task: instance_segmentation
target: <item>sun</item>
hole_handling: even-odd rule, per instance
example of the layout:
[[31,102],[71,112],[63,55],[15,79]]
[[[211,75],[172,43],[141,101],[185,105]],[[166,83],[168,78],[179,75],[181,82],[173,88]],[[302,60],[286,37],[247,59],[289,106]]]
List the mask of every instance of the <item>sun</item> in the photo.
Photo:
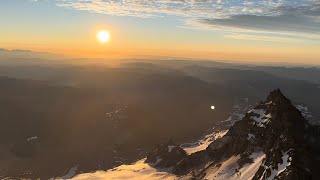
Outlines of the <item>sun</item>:
[[110,39],[110,33],[108,31],[104,30],[100,31],[97,33],[97,39],[102,43],[107,43]]

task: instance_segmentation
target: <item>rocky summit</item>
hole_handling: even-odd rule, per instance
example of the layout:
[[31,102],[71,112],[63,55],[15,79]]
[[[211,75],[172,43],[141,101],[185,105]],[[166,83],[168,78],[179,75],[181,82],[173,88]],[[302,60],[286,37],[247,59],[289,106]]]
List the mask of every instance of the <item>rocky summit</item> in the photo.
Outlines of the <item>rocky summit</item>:
[[271,92],[265,101],[260,103],[253,109],[248,111],[243,119],[237,122],[231,127],[225,136],[214,141],[204,150],[192,154],[188,156],[179,147],[168,144],[156,147],[154,151],[149,154],[146,162],[159,163],[154,166],[166,167],[173,166],[172,172],[183,179],[269,179],[320,179],[319,171],[320,155],[320,148],[319,127],[310,125],[297,108],[292,105],[291,101],[283,95],[281,91],[278,89]]

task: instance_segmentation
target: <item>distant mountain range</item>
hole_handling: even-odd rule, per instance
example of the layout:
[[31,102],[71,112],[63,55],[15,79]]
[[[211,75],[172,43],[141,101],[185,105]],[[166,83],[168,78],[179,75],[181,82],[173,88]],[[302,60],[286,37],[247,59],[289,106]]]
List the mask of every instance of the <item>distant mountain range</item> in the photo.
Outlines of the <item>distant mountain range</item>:
[[[220,138],[232,126],[245,117],[247,110],[256,106],[258,101],[268,95],[270,89],[279,88],[292,100],[292,104],[301,111],[310,124],[320,124],[319,87],[319,69],[315,68],[257,67],[207,61],[151,60],[123,61],[117,66],[109,66],[102,64],[72,64],[67,61],[27,58],[5,58],[0,58],[0,179],[8,177],[12,179],[27,178],[35,179],[39,178],[44,179],[55,177],[71,177],[77,174],[92,172],[99,170],[118,169],[120,164],[129,164],[146,157],[155,145],[167,142],[171,139],[185,150],[188,157],[195,152],[206,149],[212,142]],[[159,171],[142,160],[138,164],[158,174]],[[177,145],[170,144],[171,152],[175,152]],[[251,156],[262,158],[265,154],[259,153]],[[11,53],[20,54],[20,50]],[[30,53],[21,50],[21,54]],[[137,166],[129,166],[133,168],[137,171]],[[165,166],[172,164],[164,162]],[[119,168],[128,168],[127,165]],[[215,105],[215,109],[210,108]]]
[[45,52],[37,52],[28,50],[16,49],[11,50],[0,48],[0,59],[5,58],[15,58],[32,59],[54,59],[61,58],[64,56],[57,54]]

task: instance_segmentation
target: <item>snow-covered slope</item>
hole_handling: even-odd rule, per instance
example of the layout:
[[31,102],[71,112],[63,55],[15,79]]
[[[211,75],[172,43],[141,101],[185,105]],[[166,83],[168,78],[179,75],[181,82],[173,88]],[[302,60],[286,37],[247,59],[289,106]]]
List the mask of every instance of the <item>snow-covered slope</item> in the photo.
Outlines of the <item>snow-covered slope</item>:
[[320,141],[317,136],[320,132],[319,128],[313,126],[303,117],[301,113],[279,90],[272,91],[266,101],[259,104],[251,110],[247,111],[242,120],[229,120],[235,124],[228,130],[220,131],[208,134],[198,141],[191,143],[186,143],[179,146],[172,143],[163,144],[156,146],[154,150],[148,154],[147,159],[143,159],[131,165],[123,165],[111,170],[78,175],[73,179],[170,179],[208,179],[222,180],[224,179],[239,180],[245,180],[299,179],[320,179],[317,166],[320,162],[319,145]]
[[196,152],[204,150],[215,140],[224,136],[228,131],[229,130],[223,130],[218,132],[214,132],[212,133],[207,135],[202,139],[192,143],[185,143],[179,146],[182,148],[186,151],[189,155]]
[[222,179],[235,180],[249,180],[253,178],[255,174],[258,170],[262,163],[264,158],[265,158],[265,153],[261,152],[255,152],[250,155],[251,160],[252,158],[252,163],[248,163],[244,165],[244,166],[240,168],[238,162],[236,162],[240,159],[240,155],[230,157],[229,159],[225,160],[214,166],[210,166],[205,172],[206,176],[203,178],[205,179],[224,180]]
[[159,180],[164,179],[169,180],[173,180],[177,178],[178,177],[174,175],[166,172],[165,169],[162,171],[151,166],[147,163],[144,163],[145,159],[142,159],[133,164],[129,165],[122,165],[113,169],[106,171],[98,171],[94,173],[90,173],[82,174],[78,175],[71,179],[78,180],[109,180],[113,179],[114,180],[142,180],[146,179],[155,180]]
[[[78,180],[88,180],[86,179],[95,180],[107,180],[111,179],[118,180],[128,179],[133,180],[142,180],[146,179],[151,180],[161,180],[159,179],[165,180],[182,179],[187,178],[183,176],[179,177],[171,173],[172,168],[155,168],[154,166],[162,160],[158,159],[159,161],[153,164],[149,164],[145,162],[146,158],[138,161],[130,165],[122,165],[107,171],[99,171],[92,173],[79,174],[71,179]],[[227,132],[227,129],[222,131],[213,133],[207,135],[202,139],[194,143],[185,144],[181,145],[181,147],[185,146],[184,150],[189,154],[204,150],[208,147],[207,146],[215,140],[224,136]],[[168,145],[168,152],[171,152],[175,147],[172,145]],[[58,179],[69,179],[69,176],[59,177]]]

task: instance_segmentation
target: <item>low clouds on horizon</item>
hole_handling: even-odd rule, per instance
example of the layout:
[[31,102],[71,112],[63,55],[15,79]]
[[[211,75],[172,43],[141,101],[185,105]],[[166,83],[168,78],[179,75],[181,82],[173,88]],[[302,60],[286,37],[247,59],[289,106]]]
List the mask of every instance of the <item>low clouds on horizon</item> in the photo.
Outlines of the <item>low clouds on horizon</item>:
[[240,0],[55,0],[58,6],[104,14],[120,16],[132,16],[145,18],[154,17],[163,17],[169,15],[180,17],[187,20],[185,26],[189,26],[197,28],[205,28],[219,30],[223,30],[235,32],[253,32],[276,33],[312,39],[320,39],[320,0],[254,0],[256,1]]

